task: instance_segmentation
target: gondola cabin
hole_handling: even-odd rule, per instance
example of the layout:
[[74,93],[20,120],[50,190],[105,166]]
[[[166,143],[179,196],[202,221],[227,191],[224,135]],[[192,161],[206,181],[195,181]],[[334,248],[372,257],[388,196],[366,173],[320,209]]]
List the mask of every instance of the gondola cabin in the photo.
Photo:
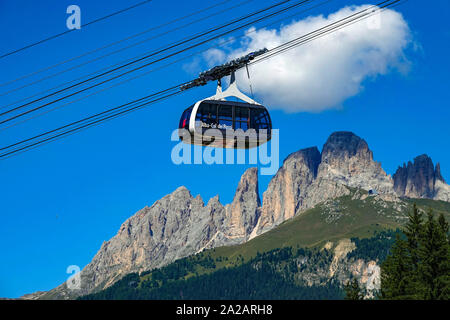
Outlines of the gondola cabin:
[[[186,143],[208,146],[228,148],[250,148],[258,146],[270,140],[272,126],[270,116],[266,108],[245,95],[238,90],[233,72],[231,76],[230,85],[226,91],[222,92],[219,80],[216,95],[211,97],[197,102],[185,110],[182,115],[179,124],[179,135],[181,140]],[[235,97],[243,101],[228,101],[224,99],[227,97]]]

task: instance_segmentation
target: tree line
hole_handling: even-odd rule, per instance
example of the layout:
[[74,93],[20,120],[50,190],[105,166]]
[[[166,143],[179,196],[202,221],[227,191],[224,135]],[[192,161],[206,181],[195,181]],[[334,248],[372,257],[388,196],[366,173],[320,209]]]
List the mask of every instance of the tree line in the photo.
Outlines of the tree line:
[[[381,286],[378,295],[378,299],[395,300],[450,300],[450,246],[449,225],[442,213],[436,218],[431,209],[425,214],[419,211],[415,203],[402,234],[397,234],[395,241],[389,253],[381,266]],[[358,300],[363,299],[364,295],[356,279],[345,286],[346,299]]]

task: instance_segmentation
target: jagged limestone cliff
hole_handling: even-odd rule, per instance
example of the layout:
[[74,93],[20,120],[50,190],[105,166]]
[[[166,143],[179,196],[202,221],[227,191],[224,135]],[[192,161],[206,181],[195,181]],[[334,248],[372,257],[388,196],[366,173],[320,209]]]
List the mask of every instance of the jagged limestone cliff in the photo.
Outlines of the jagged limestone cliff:
[[184,187],[180,187],[170,194],[157,201],[150,207],[145,207],[124,222],[115,236],[102,244],[100,249],[89,264],[81,272],[81,289],[69,289],[65,283],[43,295],[39,295],[39,298],[69,299],[108,287],[123,276],[131,272],[139,272],[163,266],[173,261],[208,248],[241,243],[247,240],[259,217],[260,203],[258,192],[258,173],[256,168],[250,168],[243,175],[239,183],[233,202],[225,207],[220,202],[218,196],[213,198],[205,205],[200,196],[195,197]]
[[412,163],[410,160],[407,165],[403,163],[403,166],[398,168],[396,172],[393,176],[394,180],[394,187],[395,191],[398,195],[413,198],[429,198],[437,200],[450,201],[450,188],[445,182],[440,170],[440,164],[438,163],[434,166],[431,158],[425,154],[415,157]]
[[[420,169],[398,171],[393,179],[383,171],[380,163],[374,161],[372,152],[365,141],[351,132],[335,132],[328,138],[321,152],[315,147],[304,149],[293,153],[287,157],[264,193],[261,206],[258,188],[258,173],[256,168],[248,169],[241,178],[232,203],[224,206],[220,202],[218,196],[210,199],[206,206],[200,196],[195,197],[184,187],[180,187],[172,193],[155,202],[152,206],[143,208],[123,223],[115,236],[102,244],[100,249],[89,264],[81,272],[81,288],[72,290],[65,283],[46,293],[27,295],[27,299],[37,298],[44,299],[69,299],[108,287],[127,273],[147,270],[160,267],[181,258],[210,248],[243,243],[274,228],[283,222],[300,215],[307,210],[327,201],[350,194],[350,188],[364,190],[377,195],[382,203],[390,203],[394,207],[400,205],[399,196],[414,196],[439,199],[450,201],[450,187],[444,182],[438,165],[431,171],[430,165],[416,166]],[[340,217],[338,211],[333,217]],[[367,198],[367,192],[363,196]]]

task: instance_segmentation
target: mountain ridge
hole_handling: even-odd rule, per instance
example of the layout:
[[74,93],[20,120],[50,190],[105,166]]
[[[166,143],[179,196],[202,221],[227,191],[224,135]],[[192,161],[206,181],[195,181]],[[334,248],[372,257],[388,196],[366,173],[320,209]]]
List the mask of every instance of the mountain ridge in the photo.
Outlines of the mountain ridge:
[[435,167],[432,160],[427,154],[423,154],[414,158],[412,163],[410,160],[407,164],[403,163],[403,166],[399,166],[393,177],[394,181],[394,188],[396,193],[401,196],[416,198],[437,198],[441,200],[449,201],[449,189],[444,187],[446,184],[440,170],[440,165],[438,162]]
[[[436,214],[442,213],[450,222],[450,203],[446,202],[426,199],[401,200],[397,203],[386,201],[361,190],[351,189],[349,195],[327,201],[281,224],[275,228],[247,242],[237,245],[214,248],[176,261],[160,269],[129,275],[112,286],[95,294],[83,297],[82,299],[254,299],[295,299],[300,297],[295,292],[303,292],[301,299],[336,299],[335,292],[341,290],[347,282],[356,279],[361,287],[365,289],[367,298],[373,298],[380,285],[380,266],[386,257],[397,235],[403,235],[399,229],[408,219],[408,215],[415,202],[420,212],[425,212],[432,207]],[[256,277],[251,276],[260,271],[263,264],[274,272]],[[281,285],[290,293],[280,289],[274,282],[278,279],[289,282]],[[274,287],[267,291],[267,286],[262,283],[270,282]],[[245,267],[247,271],[243,276],[240,270]],[[294,291],[288,289],[291,285],[296,286]],[[129,286],[131,278],[136,285]],[[323,293],[319,296],[316,295],[318,289]]]
[[[377,194],[379,198],[390,203],[397,203],[401,197],[409,196],[395,190],[395,179],[385,173],[380,163],[373,160],[373,154],[365,140],[348,131],[333,132],[325,143],[321,152],[315,147],[305,148],[290,154],[273,177],[260,200],[258,186],[258,168],[251,168],[245,171],[240,180],[232,203],[225,205],[220,203],[218,196],[211,198],[206,205],[200,195],[194,198],[186,187],[180,187],[170,194],[156,201],[152,206],[141,209],[123,223],[114,237],[103,243],[100,249],[89,264],[81,272],[81,289],[70,290],[65,283],[46,293],[40,293],[36,298],[47,299],[69,299],[106,288],[126,274],[133,272],[140,272],[164,266],[175,260],[200,252],[206,249],[240,244],[249,241],[327,200],[350,195],[352,189],[360,189]],[[434,199],[449,201],[450,187],[444,182],[438,164],[433,170],[433,187],[440,192],[420,194],[424,198],[430,195]],[[413,172],[428,177],[427,171],[429,166],[419,166]],[[428,184],[430,179],[419,179],[414,185],[421,190],[428,187],[420,186],[422,182]],[[26,298],[34,298],[32,294]]]

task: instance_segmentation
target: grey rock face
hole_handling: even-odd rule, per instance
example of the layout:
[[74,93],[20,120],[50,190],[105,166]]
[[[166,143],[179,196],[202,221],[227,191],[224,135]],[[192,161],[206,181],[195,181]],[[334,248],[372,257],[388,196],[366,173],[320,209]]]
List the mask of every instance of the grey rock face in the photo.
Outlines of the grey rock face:
[[380,163],[373,160],[373,154],[365,140],[350,132],[336,132],[331,134],[324,146],[322,153],[322,159],[318,171],[319,178],[331,181],[348,186],[368,190],[374,190],[378,193],[393,193],[392,179],[383,170]]
[[[256,168],[248,169],[241,178],[232,203],[224,206],[220,202],[218,196],[211,198],[206,206],[200,196],[194,198],[185,187],[180,187],[172,193],[155,202],[151,207],[145,207],[123,223],[116,236],[104,243],[93,259],[81,272],[81,289],[69,290],[65,283],[49,292],[33,295],[27,295],[26,299],[67,299],[93,292],[108,287],[127,273],[147,270],[160,267],[180,258],[214,247],[243,243],[318,204],[351,193],[350,188],[369,190],[375,190],[379,198],[394,203],[399,201],[398,196],[423,197],[450,201],[450,188],[441,176],[439,163],[434,168],[430,158],[422,156],[398,169],[393,179],[384,172],[380,163],[374,161],[372,152],[365,141],[351,132],[334,132],[328,139],[323,147],[322,153],[315,147],[300,150],[288,156],[281,167],[272,179],[263,195],[262,207],[258,193],[258,173]],[[340,269],[332,267],[332,272],[338,274]]]
[[435,170],[435,182],[438,181],[438,180],[443,182],[444,184],[445,182],[445,181],[442,175],[441,176],[440,165],[439,161],[436,165]]
[[244,173],[238,186],[236,194],[232,204],[225,207],[220,203],[218,196],[211,199],[205,207],[200,195],[194,198],[185,187],[180,187],[172,193],[155,202],[151,207],[145,207],[123,223],[115,236],[102,244],[100,249],[89,264],[81,272],[81,289],[69,289],[65,283],[38,298],[68,299],[83,295],[108,287],[123,276],[131,272],[139,272],[160,267],[181,258],[208,248],[245,242],[254,228],[259,217],[258,174],[256,168],[251,168]]
[[349,187],[374,190],[378,193],[393,194],[393,185],[392,180],[383,170],[380,163],[374,161],[372,153],[363,139],[350,132],[334,132],[328,139],[323,147],[322,153],[315,147],[301,150],[290,155],[285,161],[272,180],[263,196],[263,204],[261,218],[251,237],[256,236],[293,217],[325,200],[349,194]]
[[320,162],[320,153],[316,147],[301,150],[292,154],[285,159],[282,166],[270,182],[268,188],[263,196],[263,204],[261,217],[255,230],[252,234],[251,238],[272,228],[282,222],[293,217],[306,206],[307,198],[307,189],[313,182],[316,176],[318,166]]
[[412,198],[429,198],[439,200],[449,201],[449,189],[442,176],[440,170],[439,162],[436,166],[434,166],[431,158],[425,154],[424,154],[414,158],[413,162],[409,161],[407,165],[403,163],[403,166],[398,168],[396,172],[393,176],[394,180],[394,191],[400,196],[404,196]]
[[322,163],[335,163],[337,162],[343,164],[350,158],[357,156],[360,159],[368,161],[371,161],[373,157],[371,152],[368,147],[367,143],[362,139],[351,132],[343,131],[339,132],[335,132],[330,135],[323,147],[322,154]]
[[260,216],[260,204],[261,206],[258,190],[258,175],[257,168],[251,168],[246,171],[241,178],[232,203],[226,206],[226,215],[227,237],[231,239],[238,239],[239,244],[240,243],[246,240],[253,230]]

